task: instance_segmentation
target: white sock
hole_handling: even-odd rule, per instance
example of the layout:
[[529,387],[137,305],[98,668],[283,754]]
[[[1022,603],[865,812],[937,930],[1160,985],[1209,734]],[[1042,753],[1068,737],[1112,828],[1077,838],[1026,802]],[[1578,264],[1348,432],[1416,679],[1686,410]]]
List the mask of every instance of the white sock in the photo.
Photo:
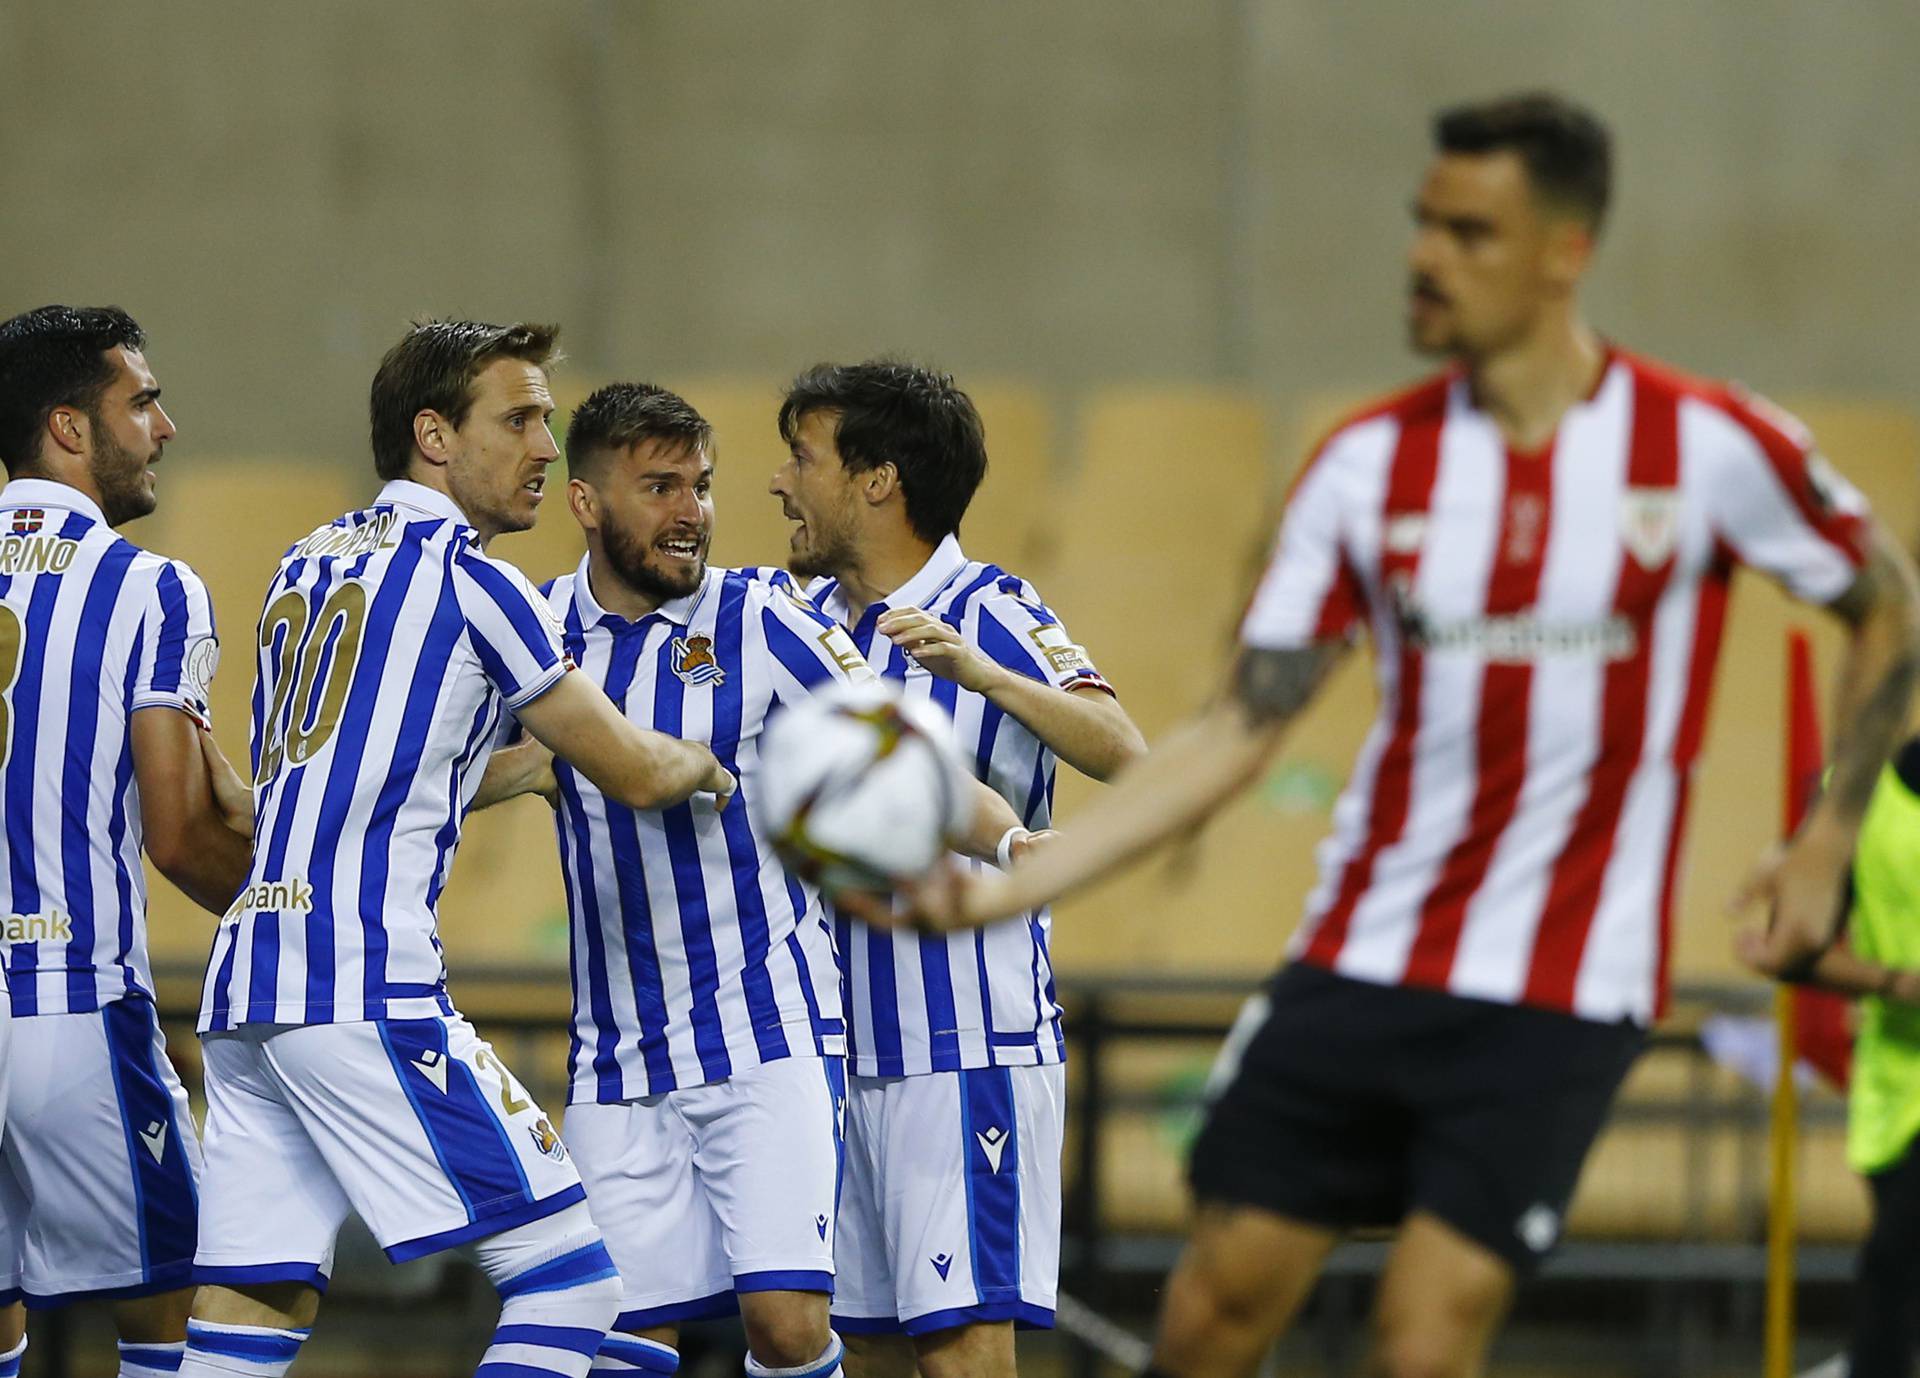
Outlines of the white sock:
[[185,1340],[169,1343],[131,1342],[119,1341],[119,1363],[118,1378],[174,1378],[182,1366],[186,1347]]
[[291,1329],[220,1324],[190,1319],[184,1358],[178,1371],[179,1378],[280,1378],[292,1364],[302,1344],[311,1333],[309,1328]]
[[560,1378],[586,1378],[607,1331],[618,1312],[622,1291],[617,1272],[603,1243],[596,1236],[589,1242],[569,1241],[570,1248],[496,1284],[503,1300],[499,1323],[474,1378],[526,1378],[550,1374]]
[[800,1366],[785,1368],[773,1368],[762,1364],[749,1353],[744,1367],[749,1378],[841,1378],[844,1346],[839,1336],[830,1331],[827,1347],[816,1359]]
[[591,1369],[593,1375],[645,1375],[651,1378],[668,1378],[677,1371],[681,1358],[677,1350],[663,1343],[612,1330],[602,1343]]
[[18,1378],[23,1358],[29,1339],[23,1335],[18,1344],[10,1350],[0,1356],[0,1378]]

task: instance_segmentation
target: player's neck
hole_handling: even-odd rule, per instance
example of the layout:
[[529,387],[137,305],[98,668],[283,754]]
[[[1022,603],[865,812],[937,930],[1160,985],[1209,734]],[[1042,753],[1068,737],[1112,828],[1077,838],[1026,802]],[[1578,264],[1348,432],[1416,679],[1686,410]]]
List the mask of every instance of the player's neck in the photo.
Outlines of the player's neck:
[[104,511],[103,497],[84,460],[74,459],[50,466],[38,465],[23,468],[9,477],[55,483],[74,489]]
[[1476,406],[1493,419],[1512,448],[1524,451],[1536,451],[1551,440],[1566,412],[1591,396],[1606,366],[1607,352],[1603,340],[1575,315],[1557,318],[1512,346],[1486,357],[1468,362],[1469,383]]
[[907,532],[864,542],[858,561],[837,574],[841,596],[852,620],[856,622],[869,606],[886,598],[918,574],[932,556],[934,548]]
[[600,607],[629,621],[637,621],[657,611],[667,600],[635,588],[620,577],[595,542],[589,546],[587,577],[592,598]]

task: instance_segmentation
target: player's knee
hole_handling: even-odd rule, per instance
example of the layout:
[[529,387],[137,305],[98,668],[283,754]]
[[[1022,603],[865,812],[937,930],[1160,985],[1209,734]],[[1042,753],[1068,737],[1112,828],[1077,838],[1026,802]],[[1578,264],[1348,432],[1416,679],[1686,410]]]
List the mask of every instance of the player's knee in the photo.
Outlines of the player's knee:
[[765,1367],[776,1369],[798,1368],[810,1364],[826,1350],[832,1338],[826,1307],[798,1304],[798,1298],[795,1304],[764,1306],[747,1315],[743,1306],[743,1317],[751,1354]]
[[583,1204],[577,1203],[554,1215],[525,1224],[480,1242],[476,1248],[477,1260],[504,1300],[510,1304],[522,1297],[537,1297],[550,1304],[563,1300],[574,1314],[569,1322],[579,1326],[596,1325],[603,1331],[610,1327],[618,1312],[621,1296],[620,1280],[600,1234]]

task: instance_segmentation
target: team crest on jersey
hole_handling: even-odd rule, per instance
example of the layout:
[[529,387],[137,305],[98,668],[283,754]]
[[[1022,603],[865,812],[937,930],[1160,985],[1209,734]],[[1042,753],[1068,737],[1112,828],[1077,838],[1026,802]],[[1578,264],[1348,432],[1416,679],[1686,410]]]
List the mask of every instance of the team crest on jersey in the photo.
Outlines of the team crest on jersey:
[[1673,555],[1679,538],[1681,506],[1679,493],[1671,488],[1628,488],[1622,499],[1620,519],[1621,538],[1626,549],[1644,569],[1654,569],[1666,563]]
[[31,535],[41,530],[45,522],[45,509],[35,508],[22,508],[14,511],[11,520],[10,534],[18,536]]
[[1423,542],[1428,519],[1424,512],[1406,512],[1389,515],[1385,522],[1382,535],[1382,543],[1387,554],[1410,555],[1418,553]]
[[725,684],[725,673],[715,659],[711,638],[701,635],[672,640],[673,669],[676,676],[686,683],[698,687],[710,687]]
[[538,1150],[545,1156],[555,1161],[564,1161],[567,1155],[564,1145],[548,1119],[543,1116],[534,1123],[528,1126],[528,1132]]

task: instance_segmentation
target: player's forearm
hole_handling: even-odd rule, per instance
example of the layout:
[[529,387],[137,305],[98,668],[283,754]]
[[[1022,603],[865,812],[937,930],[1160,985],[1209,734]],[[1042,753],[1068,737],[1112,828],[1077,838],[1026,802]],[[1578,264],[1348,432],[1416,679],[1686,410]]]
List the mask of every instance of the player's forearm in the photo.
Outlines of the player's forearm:
[[1920,595],[1910,560],[1884,536],[1876,533],[1873,557],[1842,616],[1851,616],[1855,627],[1841,668],[1835,701],[1837,725],[1830,781],[1808,820],[1808,833],[1826,837],[1847,853],[1883,767],[1895,749],[1906,724],[1916,683],[1920,678]]
[[172,831],[156,848],[154,838],[148,839],[148,855],[167,880],[200,907],[217,916],[224,914],[247,880],[252,861],[253,837],[234,830],[210,806]]
[[552,753],[535,740],[499,749],[493,753],[470,805],[469,810],[480,810],[524,794],[549,793],[552,787]]
[[575,762],[602,790],[617,801],[637,810],[660,810],[682,803],[699,791],[712,788],[721,769],[711,750],[705,744],[671,737],[663,733],[629,726],[626,747],[617,761],[610,762],[604,779],[599,777],[582,762]]
[[1128,763],[1146,754],[1147,748],[1144,738],[1115,698],[1097,689],[1070,691],[1009,671],[987,689],[987,697],[1009,715],[1015,718],[1060,759],[1093,779],[1106,781]]
[[1009,830],[1022,827],[1022,820],[1005,798],[985,783],[976,779],[973,783],[971,814],[967,831],[955,848],[962,854],[980,860],[997,861],[999,844]]
[[1171,838],[1198,825],[1238,794],[1255,776],[1277,742],[1278,726],[1252,723],[1238,704],[1222,701],[1179,726],[1128,771],[1123,778],[1072,819],[1049,846],[1038,850],[1007,873],[1007,889],[997,898],[995,917],[1026,911],[1076,891],[1097,878],[1129,868]]

